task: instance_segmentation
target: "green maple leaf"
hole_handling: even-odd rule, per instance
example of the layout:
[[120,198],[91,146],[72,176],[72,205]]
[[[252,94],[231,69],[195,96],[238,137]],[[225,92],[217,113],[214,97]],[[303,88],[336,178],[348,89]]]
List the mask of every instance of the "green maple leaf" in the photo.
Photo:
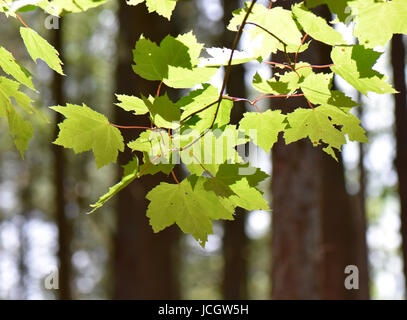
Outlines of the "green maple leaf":
[[181,119],[184,120],[185,119],[194,113],[213,103],[216,103],[219,97],[218,89],[213,86],[208,84],[204,84],[203,88],[195,90],[189,92],[189,94],[181,98],[177,103],[179,108],[183,109],[183,111]]
[[[210,58],[201,58],[198,66],[206,66],[204,67],[213,66],[225,66],[229,64],[229,62],[232,50],[227,48],[221,48],[214,47],[210,48],[205,48],[206,52],[209,54]],[[243,51],[235,50],[232,58],[231,65],[237,65],[245,63],[256,59],[256,58]]]
[[290,94],[294,92],[298,89],[300,89],[300,82],[306,77],[312,73],[312,69],[308,63],[299,62],[295,65],[298,69],[297,72],[290,71],[283,74],[278,74],[274,77],[268,80],[264,80],[260,75],[256,73],[254,77],[252,83],[254,88],[260,92],[267,94],[278,95],[285,95]]
[[115,162],[119,152],[124,150],[123,138],[119,130],[111,125],[105,116],[91,109],[85,105],[81,106],[68,104],[67,107],[57,106],[50,108],[64,115],[66,119],[58,125],[60,130],[57,139],[53,142],[66,148],[72,148],[75,153],[79,153],[92,150],[95,156],[97,167],[99,168],[104,166],[111,162]]
[[[168,163],[170,161],[166,159],[165,158],[162,162],[161,158],[157,159],[157,157],[155,157],[151,159],[151,155],[147,153],[143,153],[143,165],[140,166],[140,171],[139,175],[141,176],[148,175],[154,175],[160,172],[163,173],[168,176],[174,168],[176,164]],[[172,154],[171,152],[168,159],[171,159]]]
[[234,207],[229,202],[217,197],[215,193],[211,191],[205,190],[204,185],[206,179],[202,177],[190,176],[179,184],[174,184],[162,183],[149,192],[146,197],[151,202],[148,207],[147,214],[154,232],[158,232],[176,223],[184,233],[189,233],[203,246],[205,245],[208,235],[213,233],[212,220],[233,220]]
[[[149,112],[148,108],[143,100],[137,97],[125,95],[120,95],[116,94],[117,99],[121,102],[115,104],[126,111],[131,112],[136,115],[143,115]],[[153,98],[149,98],[150,102],[154,99]]]
[[199,58],[204,47],[204,44],[198,42],[196,37],[192,31],[189,32],[184,34],[182,34],[177,36],[176,39],[185,45],[188,49],[188,54],[190,59],[190,63],[193,67],[199,63]]
[[[143,37],[141,37],[136,44],[135,50],[133,50],[133,55],[134,61],[137,65],[133,65],[133,70],[140,76],[147,80],[153,81],[157,80],[160,81],[165,78],[168,74],[168,68],[166,62],[162,56],[162,49],[153,42]],[[186,49],[182,47],[182,43],[179,43],[179,46],[186,51]]]
[[307,99],[311,102],[315,104],[325,105],[329,105],[337,107],[345,111],[349,111],[352,107],[360,105],[350,98],[346,96],[343,92],[335,90],[331,90],[333,75],[333,73],[325,74],[327,73],[320,73],[316,74],[312,72],[300,83],[300,87],[304,94]]
[[[224,164],[220,165],[219,169],[216,174],[217,178],[222,180],[225,184],[231,185],[244,177],[246,178],[251,188],[252,187],[257,187],[259,183],[269,177],[266,173],[261,170],[262,169],[250,167],[248,163],[243,164]],[[250,172],[247,174],[242,174],[240,170],[244,169],[244,172]]]
[[148,9],[150,13],[152,12],[156,12],[160,15],[170,20],[172,13],[176,6],[176,1],[179,1],[177,0],[127,0],[127,4],[132,5],[137,5],[145,1]]
[[349,83],[360,92],[366,95],[369,90],[380,94],[391,93],[397,93],[386,81],[386,77],[372,68],[381,54],[371,49],[367,49],[360,45],[356,45],[354,46],[339,46],[332,48],[331,57],[334,63],[331,69]]
[[147,130],[142,132],[137,139],[128,143],[128,147],[134,151],[146,152],[152,154],[153,156],[157,156],[162,153],[165,149],[169,149],[171,146],[167,145],[169,137],[165,130]]
[[270,209],[262,195],[260,191],[250,186],[246,178],[242,178],[231,185],[224,184],[226,183],[215,177],[207,180],[204,186],[207,190],[213,191],[217,196],[222,198],[226,200],[235,207],[240,207],[244,209],[249,211],[256,210],[270,210]]
[[11,99],[14,98],[17,104],[21,107],[28,113],[32,113],[34,109],[31,105],[31,99],[19,90],[20,84],[4,77],[0,77],[0,117],[6,117],[8,121],[10,133],[14,139],[14,143],[23,158],[24,158],[24,153],[27,148],[29,141],[33,136],[33,129],[30,123],[24,120],[17,112],[14,107]]
[[174,88],[181,89],[194,87],[195,85],[207,82],[216,74],[218,68],[210,67],[201,67],[189,69],[180,67],[169,66],[168,71],[168,78],[164,79],[164,83],[168,86]]
[[0,66],[6,74],[13,76],[15,79],[28,87],[33,90],[35,90],[32,81],[32,77],[29,71],[17,63],[12,54],[0,45]]
[[150,161],[155,165],[162,163],[169,164],[171,161],[172,152],[169,150],[173,147],[171,138],[166,130],[156,129],[158,130],[147,130],[141,133],[139,137],[135,140],[128,143],[128,146],[131,150],[143,152],[144,154],[148,155]]
[[343,22],[345,22],[348,17],[350,16],[351,12],[349,5],[349,2],[354,0],[306,0],[305,3],[307,7],[311,8],[324,4],[326,4],[331,12],[338,15],[339,20]]
[[92,213],[100,208],[108,201],[127,186],[138,177],[139,167],[139,163],[136,155],[129,163],[123,166],[124,170],[123,176],[121,181],[115,185],[111,187],[107,193],[101,196],[97,202],[91,205],[93,209],[88,213]]
[[86,11],[92,8],[94,8],[103,4],[108,0],[50,0],[52,1],[47,0],[39,1],[32,1],[32,4],[38,6],[48,13],[55,16],[60,16],[61,14],[71,12],[76,13]]
[[259,182],[264,180],[268,176],[257,167],[254,174],[246,176],[239,175],[239,171],[234,169],[239,166],[224,164],[220,166],[215,177],[207,179],[204,185],[205,189],[213,191],[218,196],[230,202],[235,207],[240,207],[249,211],[256,210],[269,210],[267,203],[263,197],[262,194],[256,187]]
[[15,18],[16,18],[16,12],[24,12],[36,10],[39,0],[27,0],[23,1],[5,0],[0,0],[0,12],[4,12],[7,16],[11,16]]
[[348,135],[349,139],[353,141],[368,142],[364,131],[360,126],[360,120],[350,113],[346,113],[336,107],[329,105],[323,105],[313,109],[305,109],[299,108],[286,116],[290,127],[285,130],[284,137],[287,144],[294,142],[308,137],[315,147],[322,143],[328,144],[323,150],[337,160],[337,158],[333,149],[341,150],[341,146],[346,143],[345,135]]
[[155,98],[153,102],[145,98],[143,100],[149,111],[151,115],[153,123],[158,127],[163,128],[174,128],[174,122],[179,121],[181,113],[180,109],[170,100],[167,94]]
[[283,131],[286,126],[285,120],[286,116],[281,114],[280,110],[273,111],[269,110],[263,113],[249,112],[245,113],[243,118],[240,122],[239,129],[244,130],[246,134],[251,138],[254,143],[260,147],[265,151],[269,153],[272,147],[277,140],[279,132]]
[[62,66],[61,68],[62,63],[59,57],[57,50],[52,46],[43,38],[39,34],[33,30],[25,27],[20,27],[20,33],[26,47],[31,57],[35,62],[40,59],[47,63],[47,65],[58,73],[63,75]]
[[133,141],[128,143],[128,146],[134,151],[138,151],[152,153],[153,156],[157,156],[157,155],[162,153],[167,149],[171,148],[171,140],[167,130],[163,129],[155,129],[153,130],[147,130],[142,132],[137,139]]
[[[287,52],[296,52],[301,44],[302,35],[293,18],[290,10],[286,10],[280,7],[275,7],[270,10],[263,5],[256,4],[253,8],[252,12],[249,17],[248,22],[253,22],[263,27],[285,42]],[[261,39],[261,47],[254,51],[255,55],[267,58],[271,53],[275,53],[279,50],[283,51],[284,47],[281,42],[260,28],[251,26],[247,26],[251,39],[255,41],[256,37]],[[250,3],[246,1],[244,9],[238,9],[233,13],[233,17],[228,26],[228,29],[232,31],[238,31],[243,19],[247,12]]]
[[360,106],[360,104],[354,101],[349,97],[344,94],[343,92],[335,90],[331,90],[330,92],[330,96],[326,96],[327,100],[323,102],[321,102],[321,104],[334,106],[346,112],[349,112],[353,107]]
[[[297,71],[298,75],[294,72],[288,72],[282,75],[278,75],[270,80],[263,80],[260,75],[256,74],[253,79],[253,87],[262,93],[274,95],[284,95],[291,94],[300,88],[308,100],[315,104],[325,104],[335,106],[339,108],[344,108],[347,112],[351,108],[360,105],[345,95],[341,91],[331,90],[333,74],[319,73],[317,74],[312,71],[312,68],[302,68]],[[301,62],[298,66],[304,66],[309,65]]]
[[212,76],[216,73],[217,68],[197,67],[198,59],[203,45],[197,42],[196,38],[192,33],[188,33],[175,38],[169,35],[162,40],[159,46],[151,41],[142,37],[137,41],[135,50],[133,52],[134,63],[133,70],[139,75],[145,79],[152,81],[162,81],[168,86],[176,88],[189,88],[197,84],[209,81]]
[[349,2],[349,5],[352,9],[352,13],[355,17],[354,35],[359,39],[359,42],[367,48],[373,48],[377,46],[383,46],[387,44],[394,34],[407,34],[407,4],[405,0],[380,1],[374,0],[358,0]]
[[167,175],[171,172],[175,165],[173,159],[176,160],[177,156],[176,152],[170,150],[176,148],[173,142],[174,138],[170,138],[167,130],[161,129],[155,129],[153,130],[147,130],[141,133],[137,139],[128,143],[128,147],[133,151],[138,151],[143,153],[143,163],[140,167],[139,175],[141,176],[150,174],[153,175],[159,172],[162,172]]
[[[6,109],[9,126],[10,133],[14,139],[14,143],[19,151],[22,158],[24,158],[24,153],[28,146],[29,141],[33,136],[33,130],[32,126],[29,122],[25,120],[16,112],[14,108],[8,106],[4,109]],[[3,109],[0,113],[4,113]]]
[[235,193],[227,199],[234,205],[243,208],[248,211],[257,210],[270,210],[266,200],[263,197],[261,192],[255,188],[250,186],[246,177],[241,179],[232,185],[230,185],[230,189]]
[[340,131],[344,134],[346,134],[350,141],[356,141],[364,143],[369,142],[366,136],[365,131],[360,125],[361,121],[355,116],[349,112],[344,112],[341,110],[332,106],[327,105],[323,105],[319,107],[320,111],[328,115],[331,119],[332,123],[334,123],[336,127],[339,127]]
[[407,7],[404,0],[394,0],[390,1],[380,0],[306,0],[307,6],[312,7],[322,4],[327,4],[331,12],[337,14],[340,21],[348,23],[352,21],[355,21],[354,35],[358,38],[359,42],[367,48],[373,48],[377,46],[384,46],[391,38],[393,34],[403,34],[407,33]]
[[295,17],[300,24],[303,28],[306,33],[316,40],[333,46],[335,45],[346,44],[343,39],[342,35],[328,24],[325,19],[316,15],[310,11],[306,9],[303,3],[292,6],[292,10]]
[[189,38],[180,36],[176,38],[168,35],[160,42],[160,53],[162,54],[163,62],[167,65],[192,69],[192,58],[190,54],[190,44],[195,50],[197,45],[200,49],[198,53],[199,55],[203,46],[197,42],[196,37]]
[[12,103],[11,102],[10,98],[14,98],[14,99],[19,106],[26,112],[30,114],[34,113],[38,113],[38,112],[32,105],[32,100],[24,93],[20,91],[20,84],[10,79],[8,79],[4,77],[0,77],[1,88],[2,94],[3,92],[3,97],[7,97],[10,103]]
[[174,148],[173,143],[167,131],[162,129],[157,129],[153,130],[148,130],[141,133],[137,139],[128,143],[128,147],[133,151],[143,152],[143,163],[140,167],[139,174],[140,176],[147,175],[153,175],[159,172],[163,172],[164,174],[168,175],[174,167],[173,161],[173,157],[177,157],[172,150],[171,152],[169,148]]
[[322,73],[314,74],[316,73],[311,73],[301,82],[300,87],[304,94],[307,99],[311,102],[315,104],[319,104],[326,103],[331,95],[331,89],[330,91],[331,84],[333,77],[333,73],[326,74]]
[[0,0],[0,12],[5,13],[6,17],[10,16],[15,17],[16,17],[15,12],[11,10],[10,4],[11,0]]
[[86,11],[92,8],[94,8],[103,4],[108,0],[50,0],[52,1],[47,0],[43,0],[38,3],[35,3],[39,1],[33,1],[33,4],[35,4],[51,15],[58,16],[64,13],[72,12],[76,13]]
[[[221,128],[217,128],[206,133],[203,137],[196,141],[196,138],[191,140],[196,142],[189,148],[183,150],[180,154],[182,162],[185,164],[191,174],[201,175],[205,172],[204,168],[210,172],[208,173],[215,176],[221,164],[228,163],[242,163],[243,161],[236,150],[235,147],[240,144],[244,144],[246,141],[242,132],[238,131],[234,125],[229,125]],[[199,139],[199,134],[196,135]]]
[[[204,84],[202,89],[198,89],[190,92],[188,96],[184,96],[177,102],[177,106],[183,110],[181,117],[181,121],[184,122],[184,129],[192,130],[196,130],[199,134],[205,131],[212,123],[218,103],[219,95],[218,89],[208,84]],[[220,105],[216,119],[214,123],[214,127],[222,127],[230,122],[230,116],[233,105],[232,101],[225,99],[223,99]],[[201,110],[202,112],[196,113]]]
[[0,12],[11,13],[10,15],[16,18],[15,13],[16,12],[22,12],[31,11],[30,8],[33,10],[37,9],[37,7],[33,5],[36,2],[40,2],[37,0],[38,1],[33,0],[29,1],[24,1],[4,0],[0,0]]
[[[298,88],[293,88],[290,84],[289,82],[279,81],[278,79],[274,78],[268,80],[264,80],[258,73],[256,73],[253,78],[252,84],[254,88],[258,91],[266,94],[279,95],[286,95]],[[297,83],[298,81],[294,82]]]

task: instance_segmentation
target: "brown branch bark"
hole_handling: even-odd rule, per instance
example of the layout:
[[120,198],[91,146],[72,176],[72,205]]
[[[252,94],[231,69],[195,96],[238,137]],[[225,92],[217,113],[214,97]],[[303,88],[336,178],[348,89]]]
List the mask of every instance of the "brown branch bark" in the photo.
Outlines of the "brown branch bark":
[[403,268],[405,280],[405,286],[407,289],[407,166],[406,168],[407,160],[407,96],[405,72],[406,65],[405,61],[406,57],[406,50],[402,35],[393,35],[392,44],[391,56],[393,68],[393,77],[395,89],[400,93],[395,95],[395,116],[396,154],[395,165],[398,176],[398,186],[400,201],[401,232],[402,240],[403,264]]
[[[286,146],[280,136],[279,142],[274,146],[272,159],[273,165],[272,185],[273,207],[272,234],[272,299],[353,299],[368,298],[367,272],[358,255],[361,247],[366,246],[364,234],[358,235],[360,229],[349,196],[346,191],[343,167],[323,152],[321,148],[314,148],[309,140],[302,140]],[[330,64],[330,48],[314,42],[306,52],[300,55],[300,59],[317,65]],[[358,265],[360,274],[360,290],[347,290],[344,285],[345,276],[344,272],[346,265]],[[276,107],[283,108],[283,113],[291,112],[300,105],[294,98],[280,102]],[[317,14],[330,19],[329,11],[322,7],[317,9]],[[284,54],[279,54],[274,61],[285,60]],[[293,1],[287,1],[282,4],[287,8],[292,5]]]

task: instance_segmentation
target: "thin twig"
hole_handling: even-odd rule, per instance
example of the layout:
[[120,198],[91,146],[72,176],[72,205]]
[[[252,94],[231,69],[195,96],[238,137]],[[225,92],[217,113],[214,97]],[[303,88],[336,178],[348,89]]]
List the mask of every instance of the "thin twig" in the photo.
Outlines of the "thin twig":
[[282,44],[284,45],[282,46],[287,46],[287,44],[281,39],[273,33],[267,29],[260,25],[256,23],[252,22],[246,22],[246,25],[253,25],[261,29],[273,37],[277,40]]
[[204,171],[212,178],[214,178],[214,176],[209,170],[208,171],[195,155],[192,152],[190,153],[199,164]]
[[173,169],[172,168],[171,173],[172,175],[177,184],[180,184],[179,180],[177,178]]
[[202,139],[202,137],[206,135],[210,130],[211,129],[206,129],[205,132],[204,132],[197,138],[187,145],[183,147],[182,147],[178,150],[181,151],[181,152],[189,148],[197,142]]
[[225,99],[228,99],[236,102],[241,101],[247,102],[251,105],[255,107],[259,113],[263,113],[262,112],[258,107],[256,104],[256,101],[252,101],[248,99],[244,98],[240,98],[227,96],[224,96]]
[[179,122],[182,123],[183,123],[190,118],[195,115],[203,111],[204,111],[209,108],[216,104],[219,101],[217,100],[213,102],[194,112],[190,114]]
[[236,102],[243,101],[251,103],[252,102],[248,99],[244,98],[233,97],[229,96],[223,96],[223,100],[224,99]]
[[310,108],[314,110],[314,108],[311,102],[307,99],[306,99],[308,104]]
[[307,35],[306,33],[302,39],[301,43],[295,55],[294,66],[294,68],[297,62],[299,52],[305,41],[308,36],[308,33]]
[[257,0],[252,0],[251,4],[247,11],[245,16],[239,29],[233,45],[229,60],[226,69],[225,74],[219,96],[216,110],[211,124],[210,129],[212,128],[216,120],[222,100],[228,81],[230,75],[233,58],[234,53],[237,48],[239,42],[241,37],[248,18]]
[[160,96],[160,92],[163,82],[164,81],[161,81],[158,87],[156,95],[158,98]]
[[110,123],[113,127],[124,129],[141,129],[150,130],[155,129],[150,127],[136,126],[123,126]]
[[303,94],[292,94],[290,95],[270,95],[264,96],[254,100],[253,103],[253,104],[264,99],[271,98],[283,98],[298,97],[302,97],[305,95]]
[[19,14],[15,13],[17,18],[18,18],[21,23],[27,28],[29,28],[29,27],[23,20]]
[[305,95],[303,94],[296,94],[278,95],[267,95],[263,94],[257,97],[252,101],[248,99],[235,97],[225,96],[224,96],[226,100],[226,97],[234,101],[245,101],[251,104],[253,104],[257,103],[257,102],[267,98],[284,98],[297,97],[301,97]]
[[296,70],[298,70],[304,68],[310,67],[311,68],[328,68],[332,66],[334,66],[334,64],[330,64],[326,65],[306,65],[296,68]]
[[255,26],[261,29],[273,37],[277,40],[283,45],[283,49],[286,59],[290,66],[294,69],[293,64],[289,55],[287,51],[287,44],[277,36],[267,29],[256,23],[252,22],[248,22],[245,24],[250,24]]
[[140,178],[143,173],[146,172],[151,165],[155,165],[154,164],[153,162],[158,159],[162,156],[162,154],[158,154],[160,155],[157,155],[154,159],[150,161],[142,171],[137,174],[138,178]]
[[257,0],[252,0],[250,7],[249,7],[239,28],[238,33],[234,41],[233,45],[229,59],[226,69],[225,74],[220,92],[219,97],[214,103],[207,106],[193,113],[183,120],[184,121],[189,118],[193,115],[202,111],[210,107],[215,104],[217,104],[216,110],[211,124],[208,129],[204,132],[196,139],[183,148],[180,148],[180,151],[187,149],[197,142],[210,131],[213,127],[215,123],[226,88],[230,75],[233,58],[234,53],[236,50],[241,37],[248,18]]
[[283,63],[272,62],[263,60],[262,62],[270,65],[282,67],[280,68],[287,68],[291,70],[293,70],[291,66]]

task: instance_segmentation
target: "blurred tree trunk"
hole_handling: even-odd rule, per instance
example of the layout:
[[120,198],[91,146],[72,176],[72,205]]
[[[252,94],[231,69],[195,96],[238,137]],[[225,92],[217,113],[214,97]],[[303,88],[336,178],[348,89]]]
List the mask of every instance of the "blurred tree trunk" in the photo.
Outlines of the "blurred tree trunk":
[[[320,173],[318,167],[319,158],[317,153],[321,150],[315,150],[308,141],[300,141],[287,146],[280,137],[278,143],[273,147],[272,160],[273,165],[272,182],[272,203],[273,207],[272,224],[272,299],[318,299],[321,288],[319,283],[320,265],[319,243],[321,242],[320,217]],[[285,113],[294,108],[293,100],[280,104]]]
[[[224,299],[239,300],[248,299],[247,286],[247,237],[245,233],[245,223],[247,211],[241,208],[237,208],[235,214],[235,221],[224,221],[223,251],[224,261],[222,290]],[[246,87],[245,88],[244,77],[245,71],[242,65],[232,67],[227,90],[231,96],[241,97],[245,97]],[[222,37],[222,45],[228,48],[232,48],[236,33],[225,29],[231,18],[232,11],[240,7],[240,1],[236,0],[228,1],[224,0],[224,22],[225,28]],[[245,111],[244,103],[240,102],[234,104],[232,111],[231,120],[231,124],[238,124],[242,118]]]
[[[58,242],[59,248],[58,252],[59,266],[59,299],[64,300],[73,299],[71,286],[73,281],[72,272],[72,264],[71,260],[72,254],[71,250],[72,230],[71,222],[67,216],[66,211],[65,186],[64,185],[67,167],[64,149],[59,146],[53,145],[52,147],[54,167],[55,213],[58,229]],[[53,89],[54,101],[55,105],[65,105],[65,100],[63,90],[63,76],[54,73]],[[54,46],[61,56],[62,60],[64,51],[63,44],[63,19],[59,20],[59,29],[53,30],[54,38]],[[63,114],[55,113],[55,118],[54,137],[58,136],[58,128],[57,124],[64,120]]]
[[396,125],[395,129],[396,139],[396,155],[395,164],[398,175],[398,183],[400,202],[401,228],[403,260],[404,266],[405,287],[407,288],[407,166],[406,168],[407,160],[407,94],[405,73],[406,63],[405,64],[406,54],[405,45],[403,41],[403,36],[398,34],[393,36],[392,43],[392,51],[391,55],[393,67],[393,76],[395,88],[399,93],[395,95],[395,117]]
[[[177,277],[177,256],[179,232],[175,227],[164,230],[158,234],[154,234],[145,213],[149,202],[145,197],[148,192],[166,178],[158,174],[153,176],[149,175],[135,181],[117,196],[117,228],[115,236],[114,277],[115,277],[114,292],[114,299],[179,299],[179,289]],[[144,34],[146,38],[159,42],[170,30],[170,25],[165,19],[154,14],[149,14],[143,4],[135,7],[126,5],[125,1],[121,1],[119,9],[119,21],[120,25],[118,49],[118,63],[116,73],[117,88],[116,92],[121,94],[146,95],[150,94],[154,95],[157,90],[158,83],[146,81],[137,76],[132,70],[132,51],[141,34]],[[118,124],[127,125],[137,125],[150,126],[150,120],[146,117],[136,117],[117,108],[115,112],[115,120]],[[139,132],[134,130],[122,131],[127,142],[136,138]],[[132,157],[131,152],[121,154],[119,159],[122,164],[127,163]],[[121,178],[122,170],[118,174]]]
[[29,282],[29,272],[27,263],[27,259],[29,248],[27,233],[27,225],[29,221],[29,211],[32,206],[31,197],[31,173],[27,165],[23,164],[20,169],[19,182],[18,186],[20,190],[19,195],[21,206],[21,211],[19,214],[17,222],[19,233],[19,245],[18,262],[19,284],[17,299],[22,300],[27,300],[27,290]]
[[[272,299],[347,299],[368,298],[368,286],[366,272],[360,264],[360,259],[357,255],[360,246],[366,245],[364,236],[358,237],[357,233],[359,229],[351,205],[350,198],[346,191],[343,167],[342,163],[337,163],[319,148],[314,148],[308,139],[286,145],[281,137],[274,147],[272,160],[273,164],[272,187],[273,205],[272,238]],[[330,64],[330,49],[314,40],[312,46],[299,58],[314,64]],[[345,276],[344,272],[346,265],[358,265],[360,274],[360,290],[347,290],[344,285]],[[282,107],[284,113],[291,112],[300,104],[306,104],[305,101],[296,100],[291,98],[280,102],[275,106]],[[330,20],[329,11],[324,8],[317,8],[316,13]],[[275,62],[284,60],[284,56],[280,53],[274,57]],[[294,1],[287,1],[282,4],[288,8]]]
[[[362,298],[370,298],[369,286],[369,271],[368,250],[366,234],[367,230],[367,211],[366,207],[367,183],[367,175],[364,163],[366,148],[366,144],[362,143],[359,143],[359,192],[356,198],[355,210],[356,214],[356,224],[359,229],[357,232],[359,246],[355,248],[360,250],[356,255],[359,259],[358,265],[360,268],[361,283],[367,284],[359,290],[365,290],[361,295]],[[358,101],[361,105],[358,109],[357,115],[359,119],[363,120],[364,111],[362,103],[362,94],[358,92]],[[370,136],[367,131],[367,136]]]
[[[321,272],[322,278],[321,299],[369,299],[369,294],[367,254],[366,233],[366,218],[358,203],[353,205],[352,198],[346,193],[344,171],[341,155],[338,155],[340,162],[338,163],[329,156],[321,153],[321,175],[322,173],[321,196],[322,204],[320,213],[322,222],[322,242],[320,246],[321,256]],[[345,277],[349,275],[344,273],[345,269],[349,265],[354,265],[358,267],[359,273],[359,290],[349,290],[345,288],[344,283]]]

